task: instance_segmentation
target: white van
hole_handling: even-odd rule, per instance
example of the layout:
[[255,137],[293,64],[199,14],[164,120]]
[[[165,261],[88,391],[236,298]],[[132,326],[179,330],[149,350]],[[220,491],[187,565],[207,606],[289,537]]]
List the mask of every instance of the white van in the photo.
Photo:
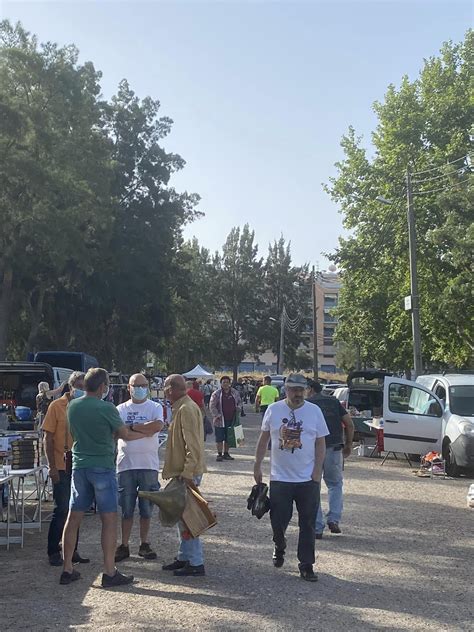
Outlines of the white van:
[[474,470],[474,375],[458,374],[422,375],[414,382],[394,377],[386,377],[384,381],[383,413],[384,423],[384,450],[422,455],[432,450],[440,452],[446,461],[446,471],[451,476],[459,476],[463,469]]
[[57,367],[53,367],[54,379],[54,388],[59,387],[63,382],[67,382],[70,376],[73,372],[73,370],[68,368]]

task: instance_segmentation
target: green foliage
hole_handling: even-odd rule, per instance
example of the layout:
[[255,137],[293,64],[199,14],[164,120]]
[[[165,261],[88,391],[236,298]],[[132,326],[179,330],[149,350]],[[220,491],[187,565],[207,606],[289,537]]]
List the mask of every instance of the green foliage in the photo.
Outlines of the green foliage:
[[[435,169],[414,177],[414,203],[418,248],[418,266],[423,359],[426,365],[465,366],[472,362],[474,309],[472,283],[473,221],[472,176],[469,159],[456,160],[469,155],[471,128],[474,110],[472,97],[474,85],[474,33],[470,30],[461,44],[445,43],[439,57],[427,59],[418,78],[411,82],[404,76],[399,89],[389,86],[384,102],[374,106],[379,122],[372,139],[375,150],[374,157],[370,159],[352,128],[342,141],[345,158],[337,166],[338,174],[326,189],[340,206],[350,236],[341,240],[332,258],[343,269],[343,285],[338,310],[340,320],[336,338],[348,346],[359,348],[361,363],[408,371],[412,365],[412,349],[410,314],[404,311],[403,297],[410,293],[404,173],[408,165],[413,172]],[[381,195],[394,202],[389,206],[381,204],[376,198]]]

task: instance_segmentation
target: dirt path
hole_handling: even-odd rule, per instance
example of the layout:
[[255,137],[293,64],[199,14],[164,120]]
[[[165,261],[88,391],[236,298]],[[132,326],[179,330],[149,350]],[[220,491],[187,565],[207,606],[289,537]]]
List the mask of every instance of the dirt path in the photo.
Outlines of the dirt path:
[[[215,463],[213,447],[208,443],[208,473],[201,488],[218,513],[219,524],[204,537],[207,577],[179,579],[161,570],[162,561],[171,561],[176,553],[176,531],[162,528],[154,520],[151,544],[158,550],[158,561],[144,562],[136,555],[138,547],[136,528],[132,535],[132,559],[120,565],[121,570],[135,574],[136,583],[122,590],[107,591],[100,588],[100,532],[98,516],[87,516],[81,534],[80,552],[92,558],[92,564],[80,568],[82,579],[69,587],[58,585],[60,570],[51,568],[46,562],[46,533],[28,532],[25,548],[0,549],[0,630],[191,630],[256,630],[263,631],[298,630],[368,630],[473,631],[474,603],[474,511],[466,509],[465,500],[469,481],[417,479],[405,462],[389,460],[382,468],[377,460],[353,457],[346,464],[345,507],[342,537],[328,535],[317,543],[319,582],[311,585],[300,580],[297,574],[295,517],[289,527],[287,561],[282,569],[274,569],[271,562],[272,544],[268,515],[258,522],[246,509],[246,499],[252,484],[252,457],[258,432],[259,417],[250,413],[245,419],[247,447],[238,453],[234,462]],[[323,485],[323,504],[327,499]]]

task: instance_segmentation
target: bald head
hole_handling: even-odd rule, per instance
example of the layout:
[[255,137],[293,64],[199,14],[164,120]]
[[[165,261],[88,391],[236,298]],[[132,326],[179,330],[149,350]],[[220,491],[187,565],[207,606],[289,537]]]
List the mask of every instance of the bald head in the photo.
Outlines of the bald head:
[[182,397],[186,394],[186,382],[182,375],[176,374],[172,374],[166,378],[164,386],[165,396],[173,403]]
[[143,403],[147,401],[148,397],[148,381],[146,377],[141,373],[136,373],[131,376],[129,380],[128,388],[131,398],[134,403]]
[[131,375],[129,379],[129,385],[132,386],[148,386],[148,381],[145,376],[141,373],[137,373],[132,375]]

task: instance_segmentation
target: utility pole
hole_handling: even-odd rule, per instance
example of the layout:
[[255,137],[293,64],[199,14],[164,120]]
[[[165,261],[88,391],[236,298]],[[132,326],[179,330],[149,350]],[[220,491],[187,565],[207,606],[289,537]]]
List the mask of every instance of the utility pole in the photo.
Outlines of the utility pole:
[[317,309],[316,286],[316,281],[315,268],[313,265],[312,272],[312,298],[313,332],[313,377],[316,381],[318,378],[318,344],[317,321]]
[[281,311],[280,328],[280,337],[279,354],[277,370],[277,374],[283,374],[284,370],[284,343],[285,321],[285,309],[284,304]]
[[420,329],[419,296],[418,290],[417,263],[415,221],[413,203],[413,197],[410,171],[407,167],[406,179],[407,191],[407,212],[409,245],[410,275],[410,281],[412,324],[413,346],[415,380],[422,372],[421,340]]

